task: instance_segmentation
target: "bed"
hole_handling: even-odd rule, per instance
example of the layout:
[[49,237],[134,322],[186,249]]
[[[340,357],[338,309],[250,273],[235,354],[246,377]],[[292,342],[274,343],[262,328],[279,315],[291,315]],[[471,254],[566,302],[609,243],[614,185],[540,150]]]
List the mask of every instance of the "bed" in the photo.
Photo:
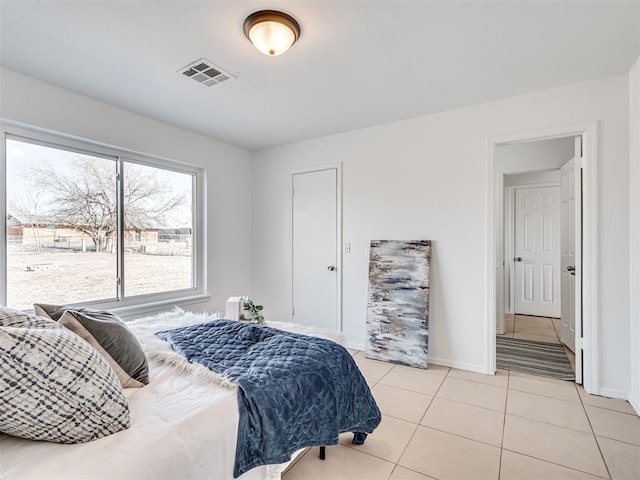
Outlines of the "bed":
[[[218,379],[202,366],[186,363],[172,351],[170,346],[156,337],[155,332],[166,329],[199,324],[212,318],[177,310],[160,315],[127,323],[140,342],[149,360],[149,384],[142,388],[124,389],[130,412],[131,428],[87,443],[69,445],[27,440],[0,433],[0,478],[94,479],[139,478],[169,479],[182,478],[230,479],[234,477],[234,461],[239,420],[237,393],[234,389],[216,383]],[[258,466],[238,477],[243,480],[279,479],[286,464]],[[337,339],[332,333],[303,329],[292,324],[272,323],[273,327]]]

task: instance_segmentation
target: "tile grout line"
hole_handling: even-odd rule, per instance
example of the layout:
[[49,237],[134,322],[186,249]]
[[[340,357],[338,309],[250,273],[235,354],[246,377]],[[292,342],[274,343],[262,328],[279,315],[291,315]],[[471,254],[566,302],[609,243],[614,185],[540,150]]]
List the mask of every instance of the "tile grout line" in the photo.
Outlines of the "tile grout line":
[[[466,378],[459,377],[455,376],[450,377],[453,379],[459,380],[463,380],[479,384],[484,385],[500,388],[505,388],[505,387],[477,380]],[[469,372],[472,373],[476,373],[479,375],[485,375],[489,377],[492,375],[490,375],[476,372]],[[509,372],[508,370],[504,370],[500,369],[502,371]],[[498,374],[493,376],[498,377]]]
[[425,474],[417,470],[415,470],[399,464],[396,464],[391,474],[387,480],[389,480],[393,474],[393,473],[396,469],[398,467],[405,469],[418,474],[430,480],[439,480],[434,477],[430,475]]
[[[466,402],[458,399],[453,399],[449,398],[442,396],[444,397],[438,397],[441,399],[458,403],[475,407],[495,412],[502,413],[502,411]],[[463,379],[455,377],[451,377],[452,380],[471,383],[475,385],[482,385],[486,387],[494,388],[502,390],[507,390],[506,388],[479,382],[475,382],[470,380]],[[438,391],[441,390],[439,386]],[[441,385],[444,384],[444,380]],[[434,399],[437,394],[437,392],[434,397]]]
[[506,451],[519,455],[553,465],[577,472],[582,473],[602,479],[611,480],[611,477],[603,477],[600,475],[590,472],[584,470],[580,470],[569,466],[545,459],[534,456],[530,454],[519,451],[509,449],[505,448]]
[[306,456],[314,447],[309,447],[309,448],[290,463],[281,474],[283,480],[286,475],[302,460],[302,458]]
[[[485,407],[459,400],[452,399],[444,397],[437,397],[441,400],[445,400],[451,402],[453,402],[459,404],[469,406],[496,413],[504,413],[504,411]],[[435,395],[434,398],[435,400]]]
[[547,395],[519,389],[520,388],[513,387],[512,389],[519,392],[546,398],[567,402],[577,406],[581,404],[581,402],[575,402],[570,400],[562,399],[564,398],[559,398],[556,396]]
[[[392,476],[397,467],[402,465],[398,463],[406,451],[409,445],[415,436],[421,421],[429,407],[430,407],[437,392],[448,375],[451,370],[450,367],[444,376],[442,381],[433,396],[419,392],[417,392],[399,387],[394,386],[381,383],[383,379],[393,371],[398,365],[394,364],[391,369],[384,374],[378,381],[373,383],[370,387],[370,389],[379,384],[392,388],[396,388],[403,391],[422,394],[422,395],[431,396],[429,403],[425,412],[417,423],[414,423],[407,420],[387,415],[388,417],[393,418],[413,424],[415,427],[412,434],[397,460],[396,463],[391,461],[377,456],[348,445],[341,445],[341,446],[352,449],[358,452],[366,454],[389,463],[393,463],[394,466],[388,478]],[[422,474],[421,472],[415,472]]]
[[425,416],[431,407],[432,404],[445,381],[448,378],[451,371],[451,367],[447,372],[447,373],[443,378],[438,387],[434,393],[430,402],[427,408],[420,419],[418,423],[418,425],[422,425],[421,421],[422,422]]
[[[374,384],[374,385],[378,385],[379,384],[387,387],[394,388],[408,392],[420,394],[422,395],[434,397],[435,393],[431,394],[417,391],[395,385],[388,384],[384,383],[381,382],[383,381],[379,381]],[[456,377],[451,377],[454,378]]]
[[[585,408],[585,412],[586,411],[586,407],[595,408],[602,410],[604,410],[610,412],[618,413],[631,416],[636,418],[640,417],[639,415],[635,413],[631,413],[613,409],[612,408],[602,407],[595,405],[586,404],[582,403]],[[606,398],[608,397],[603,397]]]
[[449,369],[446,374],[443,378],[438,387],[434,393],[425,411],[421,417],[415,425],[415,428],[409,440],[397,460],[395,469],[399,464],[400,461],[411,443],[415,437],[419,427],[421,426],[421,423],[427,413],[433,402],[444,381],[450,373],[451,369]]
[[[551,328],[545,327],[531,327],[537,330],[552,331],[554,335],[545,335],[540,333],[530,332],[517,332],[516,324],[517,322],[517,317],[519,316],[521,317],[526,315],[517,314],[513,314],[514,318],[513,331],[510,337],[515,338],[520,338],[514,336],[517,334],[523,335],[527,335],[550,336],[555,337],[556,341],[552,343],[561,343],[553,321],[553,317],[536,317],[539,318],[548,320],[551,324]],[[521,320],[522,323],[527,323],[523,320]]]
[[[504,435],[506,428],[506,423],[507,407],[505,403],[505,414],[504,421],[502,442],[501,446],[500,465],[500,472],[501,474],[502,460],[502,454],[504,450],[505,450],[531,458],[575,471],[588,474],[593,475],[600,478],[604,478],[599,475],[588,472],[581,470],[565,465],[547,460],[548,459],[539,458],[529,454],[513,450],[507,449],[504,446]],[[536,421],[547,424],[563,428],[566,428],[575,431],[579,431],[568,427],[554,424],[516,415],[512,415],[519,418],[523,418],[527,420]],[[581,404],[586,417],[588,421],[594,437],[596,437],[594,433],[589,419],[581,399],[579,392],[576,392],[581,401],[580,405]],[[601,451],[600,451],[605,467],[606,467],[609,480],[611,479],[610,473]],[[511,372],[509,371],[508,387],[507,396],[507,403],[508,401],[508,395],[510,390],[511,390],[510,386]],[[580,431],[587,434],[590,432]],[[576,389],[578,388],[576,384],[574,384]],[[574,402],[567,402],[570,403],[576,403]],[[523,393],[529,393],[528,391]],[[551,397],[545,397],[548,398],[553,398]],[[500,473],[499,476],[500,479]]]
[[484,441],[468,437],[458,433],[454,433],[450,431],[440,429],[432,426],[419,424],[418,426],[434,431],[439,432],[465,440],[481,444],[482,445],[493,447],[501,450],[501,446],[493,443],[488,443]]
[[392,367],[381,377],[380,378],[375,384],[379,383],[388,375],[396,368],[397,364],[392,364]]
[[[452,369],[449,368],[432,397],[430,402],[422,416],[416,425],[416,427],[412,435],[399,457],[394,470],[398,466],[400,461],[411,443],[415,437],[419,427],[422,426],[425,428],[429,428],[422,425],[422,421],[427,413],[443,384],[446,379],[449,375]],[[421,472],[416,472],[422,475],[425,475]]]
[[596,434],[595,437],[604,439],[619,443],[633,447],[640,448],[640,444],[631,443],[627,441],[614,438],[604,435],[600,435]]
[[527,420],[557,427],[570,430],[574,432],[583,433],[588,435],[591,431],[582,430],[564,425],[561,425],[547,421],[515,414],[510,413],[511,416],[518,418]]
[[414,438],[417,431],[420,425],[419,423],[415,424],[415,428],[412,434],[404,448],[400,454],[396,462],[395,461],[395,466],[393,470],[395,470],[410,444]]
[[503,417],[503,425],[500,446],[500,450],[498,472],[498,480],[500,480],[501,477],[502,463],[504,447],[504,439],[506,427],[506,423],[507,407],[509,395],[509,387],[511,374],[508,370],[507,385],[507,391],[505,397],[505,401]]
[[[345,444],[337,443],[339,444],[330,445],[326,447],[339,447],[346,448],[352,450],[361,454],[367,455],[382,461],[388,463],[395,465],[399,465],[397,463],[391,460],[383,458],[366,451],[360,450],[360,449],[356,447],[350,446],[352,444]],[[327,455],[329,454],[327,451]]]
[[580,400],[581,405],[588,422],[592,434],[597,447],[606,470],[610,480],[612,477],[611,472],[608,465],[601,448],[590,418],[587,411],[584,403],[576,385],[576,391]]
[[[392,474],[395,469],[399,464],[398,463],[408,447],[408,446],[415,435],[417,429],[420,425],[409,421],[403,420],[414,425],[415,428],[412,434],[405,447],[398,458],[398,460],[394,462],[394,461],[387,459],[366,451],[364,451],[351,444],[343,444],[339,443],[331,446],[339,446],[353,450],[360,453],[365,454],[383,461],[385,462],[394,464],[394,467],[391,473]],[[396,418],[395,416],[390,418]]]

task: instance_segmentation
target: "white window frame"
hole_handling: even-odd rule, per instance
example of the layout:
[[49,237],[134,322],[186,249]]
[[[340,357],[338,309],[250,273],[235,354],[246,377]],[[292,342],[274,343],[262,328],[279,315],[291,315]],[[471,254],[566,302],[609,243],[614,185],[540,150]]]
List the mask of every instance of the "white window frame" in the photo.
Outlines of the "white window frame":
[[[6,220],[7,211],[6,198],[6,139],[10,138],[101,157],[116,158],[119,166],[124,162],[163,169],[193,176],[192,200],[193,220],[192,273],[193,287],[174,291],[138,295],[107,301],[98,300],[76,304],[93,308],[108,309],[127,317],[131,317],[157,311],[175,305],[187,305],[201,303],[210,299],[207,290],[206,253],[204,247],[206,243],[206,169],[181,162],[70,136],[7,123],[0,123],[1,144],[0,151],[0,207],[3,217],[0,228],[0,305],[6,305],[7,283],[7,269]],[[122,272],[124,265],[124,255],[120,255],[118,274]],[[123,243],[122,225],[118,225],[118,242]],[[33,299],[34,303],[44,299]]]

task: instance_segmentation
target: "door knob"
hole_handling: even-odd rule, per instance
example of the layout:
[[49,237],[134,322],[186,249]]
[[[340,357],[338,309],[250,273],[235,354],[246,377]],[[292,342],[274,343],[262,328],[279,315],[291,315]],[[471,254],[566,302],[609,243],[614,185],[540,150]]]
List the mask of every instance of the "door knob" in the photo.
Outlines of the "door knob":
[[522,257],[518,257],[514,258],[515,261],[518,262],[522,262]]
[[568,265],[566,268],[567,271],[570,272],[575,272],[575,266]]
[[335,271],[336,269],[336,267],[332,265],[331,265],[326,268],[330,271]]

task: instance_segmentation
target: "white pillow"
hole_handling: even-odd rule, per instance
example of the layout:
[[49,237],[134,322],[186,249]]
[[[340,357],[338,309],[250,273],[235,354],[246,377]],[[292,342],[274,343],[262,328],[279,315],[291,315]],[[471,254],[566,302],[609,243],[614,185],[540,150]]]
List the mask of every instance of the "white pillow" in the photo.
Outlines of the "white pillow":
[[128,428],[130,424],[128,404],[119,381],[109,364],[96,350],[74,333],[49,320],[48,325],[40,324],[35,328],[0,326],[0,421],[0,432],[23,438],[64,443],[78,443],[90,441]]

